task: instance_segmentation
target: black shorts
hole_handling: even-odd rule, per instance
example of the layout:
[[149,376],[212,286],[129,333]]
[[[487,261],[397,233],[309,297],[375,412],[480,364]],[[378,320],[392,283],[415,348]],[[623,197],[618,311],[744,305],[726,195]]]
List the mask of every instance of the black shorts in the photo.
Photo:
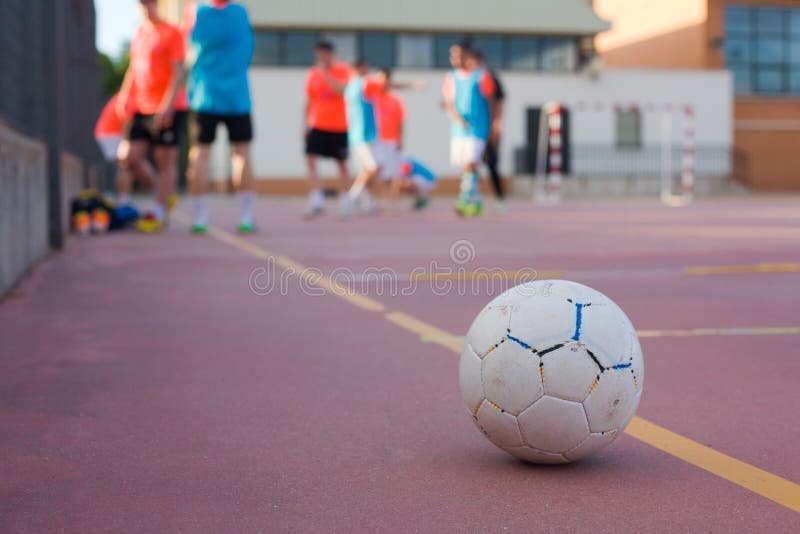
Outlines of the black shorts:
[[215,142],[217,128],[220,123],[224,124],[228,132],[228,138],[231,143],[248,143],[252,141],[253,137],[253,130],[251,114],[226,115],[201,112],[193,112],[191,116],[190,129],[190,136],[192,144],[196,144],[207,145]]
[[305,154],[340,160],[346,160],[348,157],[348,136],[346,132],[332,132],[315,129],[311,129],[306,136],[306,145]]
[[126,127],[125,138],[130,141],[146,141],[155,146],[175,147],[179,145],[185,130],[187,113],[184,111],[176,111],[173,116],[173,120],[172,125],[166,128],[159,128],[154,125],[154,115],[136,114]]

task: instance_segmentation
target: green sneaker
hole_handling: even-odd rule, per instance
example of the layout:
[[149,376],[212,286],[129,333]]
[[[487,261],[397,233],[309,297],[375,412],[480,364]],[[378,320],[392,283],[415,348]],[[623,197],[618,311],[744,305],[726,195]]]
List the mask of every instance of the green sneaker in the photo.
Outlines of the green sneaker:
[[463,217],[465,216],[465,212],[467,209],[469,205],[468,203],[462,200],[458,200],[454,208],[455,210],[456,215]]
[[462,211],[463,216],[468,218],[477,216],[481,215],[483,211],[483,207],[482,202],[474,202],[466,205]]
[[206,223],[193,223],[191,229],[191,233],[197,235],[204,235],[208,232],[208,228]]
[[429,202],[428,198],[422,197],[418,197],[415,201],[413,205],[413,209],[416,210],[421,210],[427,207],[429,203]]
[[247,223],[243,222],[238,225],[237,229],[239,233],[244,234],[252,234],[256,232],[256,227],[254,223]]

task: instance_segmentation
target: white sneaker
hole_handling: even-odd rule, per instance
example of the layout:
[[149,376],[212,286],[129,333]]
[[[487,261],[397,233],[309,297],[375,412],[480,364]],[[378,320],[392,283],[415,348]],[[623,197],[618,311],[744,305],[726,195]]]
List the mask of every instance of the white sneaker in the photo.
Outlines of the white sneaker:
[[353,200],[348,194],[344,194],[340,199],[340,216],[344,219],[348,219],[352,216],[353,206]]

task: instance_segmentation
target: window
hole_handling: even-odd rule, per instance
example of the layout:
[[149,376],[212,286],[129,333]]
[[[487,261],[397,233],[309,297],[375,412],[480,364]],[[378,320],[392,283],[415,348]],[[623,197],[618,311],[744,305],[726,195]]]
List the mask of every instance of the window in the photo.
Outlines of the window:
[[258,66],[275,66],[282,64],[280,45],[281,37],[279,33],[274,31],[255,31],[255,47],[252,64]]
[[395,35],[388,33],[365,33],[360,36],[360,56],[368,62],[371,66],[378,67],[393,67],[395,63]]
[[[333,43],[340,61],[349,62],[359,57],[366,59],[373,67],[420,69],[450,69],[449,50],[453,44],[467,42],[484,55],[487,65],[494,70],[511,69],[525,71],[575,72],[578,68],[580,37],[507,36],[503,35],[444,33],[435,34],[413,33],[336,31],[322,32],[301,29],[289,31],[265,28],[255,30],[254,66],[271,66],[308,67],[314,63],[314,47],[319,40],[323,39]],[[749,71],[752,62],[757,61],[765,65],[786,70],[786,64],[800,65],[800,18],[797,19],[798,35],[788,47],[782,38],[770,35],[757,42],[749,37],[755,24],[756,16],[747,10],[748,24],[744,30],[726,41],[726,54],[730,68],[738,79],[752,75],[753,83],[740,82],[737,88],[756,88],[756,74]],[[760,85],[772,87],[776,81],[766,76]],[[774,27],[774,22],[768,15],[763,23],[767,27]],[[790,84],[788,71],[781,79],[783,84]],[[784,16],[784,26],[789,27],[791,22]]]
[[779,94],[783,92],[784,85],[783,74],[782,70],[775,68],[771,68],[761,67],[756,73],[756,82],[755,86],[756,92],[771,94]]
[[471,41],[472,46],[483,54],[486,64],[492,69],[499,69],[505,67],[505,38],[498,36],[475,36]]
[[748,67],[732,67],[731,69],[734,80],[734,89],[737,94],[749,94],[753,92],[753,87],[751,71]]
[[541,50],[541,68],[546,71],[552,71],[567,72],[575,70],[577,58],[577,45],[576,40],[567,38],[547,38],[541,40],[540,46]]
[[523,70],[535,70],[539,68],[539,39],[534,37],[513,37],[509,39],[509,60],[507,66],[512,69]]
[[310,66],[314,61],[313,56],[315,44],[319,39],[319,35],[315,32],[287,32],[284,34],[284,42],[283,47],[285,55],[283,64],[289,66]]
[[733,73],[736,93],[740,95],[755,94],[774,95],[797,94],[796,72],[800,69],[800,8],[760,7],[728,6],[725,10],[725,45],[724,49],[726,66]]
[[617,112],[616,117],[616,128],[617,146],[623,148],[637,148],[641,146],[641,118],[639,110],[622,110]]
[[402,34],[398,36],[397,46],[398,48],[398,66],[408,68],[430,68],[434,66],[433,37],[430,35]]
[[322,34],[321,38],[328,41],[334,46],[338,60],[343,62],[350,63],[356,59],[358,55],[357,50],[357,38],[355,33],[349,32],[328,32]]
[[790,88],[790,92],[795,95],[800,95],[800,69],[790,72],[790,82],[789,80]]

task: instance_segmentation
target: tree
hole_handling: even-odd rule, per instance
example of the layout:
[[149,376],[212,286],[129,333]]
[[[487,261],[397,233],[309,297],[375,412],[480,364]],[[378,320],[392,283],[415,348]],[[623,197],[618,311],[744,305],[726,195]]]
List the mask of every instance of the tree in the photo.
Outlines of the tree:
[[130,62],[129,46],[125,45],[123,53],[119,57],[115,59],[102,52],[98,51],[98,61],[101,72],[101,80],[103,93],[108,99],[118,92],[121,86]]

